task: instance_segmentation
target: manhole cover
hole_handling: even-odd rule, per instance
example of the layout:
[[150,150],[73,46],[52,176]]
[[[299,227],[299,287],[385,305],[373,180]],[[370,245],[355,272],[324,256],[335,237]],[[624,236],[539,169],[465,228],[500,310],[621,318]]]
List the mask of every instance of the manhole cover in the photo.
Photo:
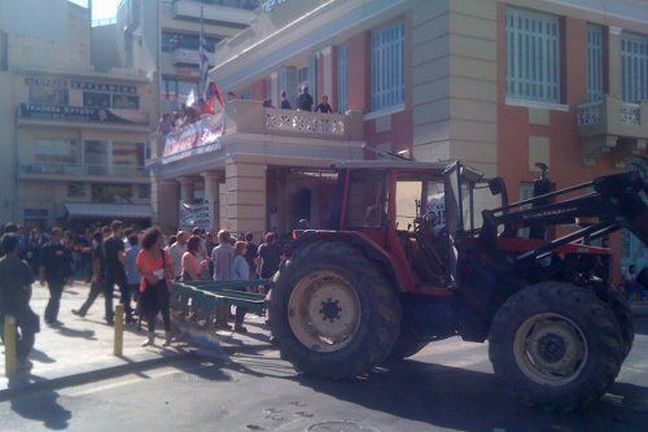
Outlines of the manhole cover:
[[312,425],[307,428],[305,432],[380,432],[377,428],[367,425],[352,422],[338,421],[332,421],[328,422],[325,422]]

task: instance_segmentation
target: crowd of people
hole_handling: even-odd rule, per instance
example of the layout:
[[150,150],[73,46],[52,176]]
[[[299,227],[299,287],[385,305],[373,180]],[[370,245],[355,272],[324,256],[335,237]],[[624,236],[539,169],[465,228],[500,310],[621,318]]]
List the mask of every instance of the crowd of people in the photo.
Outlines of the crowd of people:
[[[255,244],[252,232],[235,236],[222,229],[213,235],[200,228],[189,231],[180,230],[175,235],[165,236],[156,226],[142,231],[124,227],[122,221],[116,220],[107,225],[78,237],[57,227],[51,229],[47,235],[38,230],[32,230],[27,236],[21,227],[10,223],[5,225],[0,245],[0,327],[6,315],[15,316],[18,329],[18,358],[21,369],[31,369],[31,363],[26,359],[34,343],[34,336],[40,329],[40,318],[30,309],[31,285],[37,279],[49,288],[49,298],[43,317],[46,325],[56,328],[64,324],[58,320],[62,294],[65,286],[72,283],[75,272],[75,261],[87,263],[87,279],[90,283],[87,299],[71,312],[84,318],[99,296],[104,296],[105,322],[109,325],[114,325],[113,293],[116,285],[120,291],[119,301],[124,307],[126,323],[141,329],[144,320],[149,328],[143,346],[155,344],[157,318],[161,315],[165,333],[164,346],[172,344],[172,331],[170,317],[170,285],[176,281],[197,281],[201,280],[234,281],[271,277],[279,268],[282,252],[274,233],[267,233],[260,245]],[[227,306],[216,312],[216,327],[230,329],[231,312]],[[235,332],[247,333],[244,324],[246,309],[238,306],[233,319]],[[77,278],[86,279],[86,269],[80,265],[76,270]]]

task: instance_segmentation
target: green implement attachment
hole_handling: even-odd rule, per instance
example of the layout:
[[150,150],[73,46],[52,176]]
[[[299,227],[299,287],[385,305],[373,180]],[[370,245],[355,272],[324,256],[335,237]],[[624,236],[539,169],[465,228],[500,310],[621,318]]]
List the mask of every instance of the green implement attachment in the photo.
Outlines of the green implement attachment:
[[190,316],[198,314],[208,321],[210,316],[219,306],[228,306],[232,305],[246,308],[248,312],[261,315],[265,312],[265,295],[250,291],[257,291],[258,286],[267,285],[269,281],[264,279],[241,281],[211,281],[177,282],[172,285],[171,294],[171,304],[177,318],[186,319]]

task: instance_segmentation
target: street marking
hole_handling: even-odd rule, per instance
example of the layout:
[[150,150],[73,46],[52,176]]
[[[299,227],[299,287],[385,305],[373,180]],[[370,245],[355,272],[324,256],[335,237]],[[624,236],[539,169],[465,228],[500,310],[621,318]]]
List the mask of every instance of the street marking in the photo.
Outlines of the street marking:
[[181,370],[174,368],[167,369],[164,369],[157,372],[146,372],[147,377],[136,377],[125,379],[114,378],[119,381],[97,386],[98,385],[91,383],[82,385],[76,389],[72,388],[68,390],[62,390],[61,393],[70,397],[77,397],[91,394],[106,391],[112,389],[137,383],[151,379],[156,379],[182,372]]

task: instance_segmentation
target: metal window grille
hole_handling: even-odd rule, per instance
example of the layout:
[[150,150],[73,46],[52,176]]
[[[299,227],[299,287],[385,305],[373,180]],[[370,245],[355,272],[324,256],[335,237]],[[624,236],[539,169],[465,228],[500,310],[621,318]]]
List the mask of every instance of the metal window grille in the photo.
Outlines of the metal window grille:
[[587,31],[587,98],[588,102],[596,102],[601,100],[603,95],[603,29],[599,26],[589,25]]
[[372,107],[374,111],[395,106],[403,103],[404,95],[404,26],[402,22],[398,22],[372,33]]
[[338,112],[343,113],[348,109],[348,47],[344,46],[339,46],[337,53],[338,57],[337,70],[338,87],[337,104]]
[[621,41],[622,53],[623,96],[626,102],[639,102],[644,100],[648,100],[648,37],[635,35],[624,34]]
[[508,8],[506,12],[506,48],[507,70],[507,95],[511,98],[551,103],[560,103],[560,50],[559,46],[560,34],[558,18],[550,15],[512,8]]

